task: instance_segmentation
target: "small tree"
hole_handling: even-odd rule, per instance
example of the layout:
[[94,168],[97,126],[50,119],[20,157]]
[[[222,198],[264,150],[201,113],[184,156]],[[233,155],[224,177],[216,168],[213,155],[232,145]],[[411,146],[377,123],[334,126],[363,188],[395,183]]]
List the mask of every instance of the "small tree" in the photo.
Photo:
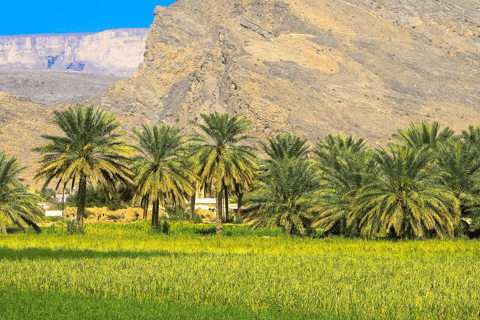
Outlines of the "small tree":
[[352,205],[353,209],[348,221],[359,220],[362,234],[372,237],[382,229],[394,237],[401,238],[409,238],[426,236],[428,231],[435,231],[439,236],[452,235],[460,221],[460,214],[459,203],[452,191],[439,183],[439,176],[427,167],[431,156],[427,146],[419,150],[413,150],[404,146],[391,144],[387,150],[383,149],[376,150],[374,157],[379,169],[371,182],[360,189],[354,197]]

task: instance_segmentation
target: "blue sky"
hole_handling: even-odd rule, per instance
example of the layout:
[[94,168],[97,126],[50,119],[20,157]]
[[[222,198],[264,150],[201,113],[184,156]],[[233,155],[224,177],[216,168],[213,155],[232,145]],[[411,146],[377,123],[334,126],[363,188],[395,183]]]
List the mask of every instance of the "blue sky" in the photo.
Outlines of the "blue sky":
[[153,21],[153,13],[155,6],[160,5],[168,6],[175,0],[160,0],[152,1],[148,0],[126,1],[87,0],[75,1],[38,1],[4,0],[0,6],[0,35],[36,34],[41,33],[64,33],[97,32],[109,29],[124,28],[148,28]]

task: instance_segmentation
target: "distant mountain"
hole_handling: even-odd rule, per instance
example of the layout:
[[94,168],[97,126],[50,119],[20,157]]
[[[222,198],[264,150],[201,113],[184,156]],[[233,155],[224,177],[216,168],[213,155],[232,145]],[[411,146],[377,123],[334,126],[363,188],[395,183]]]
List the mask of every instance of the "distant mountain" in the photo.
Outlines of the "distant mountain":
[[62,71],[83,71],[103,75],[111,75],[125,77],[129,77],[136,71],[138,64],[142,62],[146,39],[149,29],[122,29],[108,30],[96,33],[48,34],[6,36],[0,36],[0,65],[12,67],[23,67]]

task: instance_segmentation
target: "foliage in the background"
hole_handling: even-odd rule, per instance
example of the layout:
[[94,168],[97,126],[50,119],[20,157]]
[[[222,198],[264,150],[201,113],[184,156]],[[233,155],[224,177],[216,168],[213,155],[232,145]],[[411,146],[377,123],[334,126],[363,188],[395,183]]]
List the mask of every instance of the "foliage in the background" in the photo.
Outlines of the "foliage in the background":
[[[112,211],[126,208],[126,206],[121,199],[121,194],[117,191],[112,195],[107,194],[104,189],[100,187],[96,189],[92,186],[87,186],[85,200],[85,206],[90,208],[95,207],[106,207]],[[66,200],[66,204],[71,207],[76,207],[78,202],[78,192],[69,196]]]

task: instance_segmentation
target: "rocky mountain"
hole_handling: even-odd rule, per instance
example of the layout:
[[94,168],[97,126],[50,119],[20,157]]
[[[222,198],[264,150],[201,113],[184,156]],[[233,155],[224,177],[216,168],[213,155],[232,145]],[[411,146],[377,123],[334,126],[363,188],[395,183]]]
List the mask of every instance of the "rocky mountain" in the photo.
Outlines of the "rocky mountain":
[[145,59],[131,79],[123,80],[111,87],[107,93],[96,95],[85,101],[105,108],[122,116],[130,128],[144,122],[154,123],[165,122],[186,127],[187,121],[199,117],[200,112],[235,112],[252,119],[256,136],[263,137],[282,131],[294,132],[315,140],[328,134],[342,133],[367,138],[371,144],[385,143],[396,130],[425,119],[436,120],[457,130],[479,122],[480,92],[480,2],[476,0],[401,0],[234,0],[179,0],[168,7],[155,7],[155,18],[146,41]]
[[[295,132],[313,141],[328,134],[344,133],[366,138],[370,144],[385,144],[396,130],[425,119],[434,120],[459,132],[470,124],[478,124],[480,119],[480,2],[476,0],[400,0],[231,0],[179,0],[168,7],[156,7],[154,21],[148,33],[143,61],[130,79],[121,80],[104,92],[77,101],[83,104],[94,104],[117,114],[127,130],[145,123],[156,124],[163,122],[180,126],[189,130],[188,120],[198,118],[200,113],[213,111],[238,113],[252,120],[253,134],[262,139],[282,131]],[[52,110],[64,108],[69,105],[35,107],[27,102],[15,101],[29,105],[30,110],[42,110],[35,120],[39,123],[49,123]],[[27,124],[10,125],[16,118],[14,114],[0,124],[0,130],[23,130]],[[8,150],[24,136],[11,136],[0,140],[0,149]],[[26,150],[17,154],[32,160],[21,160],[26,165],[32,165],[34,157]],[[28,140],[40,143],[32,128]]]
[[97,74],[130,77],[142,61],[145,48],[145,40],[148,33],[148,29],[137,28],[139,29],[122,29],[108,30],[97,33],[69,34],[49,34],[6,36],[0,36],[0,65],[15,67],[24,67],[62,71],[83,71]]

